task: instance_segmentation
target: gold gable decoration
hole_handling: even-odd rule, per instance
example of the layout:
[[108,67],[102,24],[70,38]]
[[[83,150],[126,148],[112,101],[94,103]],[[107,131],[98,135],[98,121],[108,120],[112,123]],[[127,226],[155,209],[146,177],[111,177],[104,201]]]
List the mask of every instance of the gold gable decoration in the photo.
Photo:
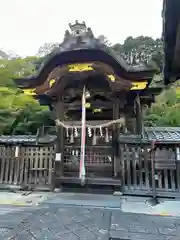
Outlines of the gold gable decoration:
[[34,88],[32,89],[23,89],[24,94],[30,96],[36,96],[37,95],[35,91],[37,89]]
[[141,90],[145,89],[147,85],[147,81],[142,81],[144,82],[135,82],[131,83],[134,85],[131,87],[131,90]]
[[92,67],[92,63],[80,63],[78,64],[72,64],[68,65],[69,72],[79,72],[90,71],[94,70]]
[[51,79],[50,81],[49,79],[49,87],[51,88],[54,84],[56,81],[55,79]]
[[[141,90],[145,89],[147,85],[147,81],[143,81],[145,82],[133,82],[133,87],[132,85],[131,90]],[[37,95],[35,91],[37,90],[34,88],[31,89],[23,89],[24,94],[27,95],[31,96],[35,96]],[[55,79],[53,79],[49,81],[49,86],[50,88],[54,85],[55,81]],[[113,82],[115,81],[115,77],[114,76],[110,76],[112,77],[111,81]]]

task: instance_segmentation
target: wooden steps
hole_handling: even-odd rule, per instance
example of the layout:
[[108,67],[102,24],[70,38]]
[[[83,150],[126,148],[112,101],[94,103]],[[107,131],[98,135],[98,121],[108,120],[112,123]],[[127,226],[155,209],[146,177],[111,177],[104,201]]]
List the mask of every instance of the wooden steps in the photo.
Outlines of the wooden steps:
[[[121,181],[120,179],[110,178],[93,178],[87,177],[85,181],[85,184],[88,185],[102,185],[107,186],[105,185],[110,186],[121,186]],[[68,183],[81,184],[81,180],[77,177],[69,177],[63,176],[61,177],[56,177],[56,181],[59,183]]]

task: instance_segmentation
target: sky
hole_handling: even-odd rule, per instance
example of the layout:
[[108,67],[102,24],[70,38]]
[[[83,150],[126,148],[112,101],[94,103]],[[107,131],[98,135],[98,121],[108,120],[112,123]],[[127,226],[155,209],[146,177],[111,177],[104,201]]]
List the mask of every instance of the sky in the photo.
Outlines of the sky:
[[99,0],[0,0],[0,49],[11,50],[22,56],[35,55],[37,52],[39,47],[48,42],[62,42],[65,30],[68,29],[68,23],[74,23],[76,19],[80,21],[85,21],[87,26],[92,28],[95,36],[104,35],[108,38],[111,43],[123,43],[126,37],[131,36],[135,37],[141,35],[150,36],[154,38],[161,37],[162,31],[162,20],[161,16],[162,8],[162,0],[105,0],[107,1]]

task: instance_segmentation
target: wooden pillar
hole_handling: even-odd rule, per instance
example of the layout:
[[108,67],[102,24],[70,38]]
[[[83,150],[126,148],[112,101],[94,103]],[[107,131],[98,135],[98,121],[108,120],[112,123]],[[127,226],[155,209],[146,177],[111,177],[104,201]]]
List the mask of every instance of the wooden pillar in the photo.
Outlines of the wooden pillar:
[[136,111],[136,133],[142,135],[143,133],[143,118],[141,105],[140,100],[140,98],[138,94],[135,101]]
[[[116,124],[114,124],[113,127],[113,150],[114,148],[113,155],[113,176],[115,177],[119,177],[120,173],[120,161],[118,147],[119,147],[118,144],[119,131],[120,129],[118,125]],[[120,115],[119,108],[120,108],[119,103],[119,99],[117,98],[113,104],[113,120],[119,119]]]
[[125,127],[124,127],[127,132],[131,134],[134,134],[136,131],[136,116],[134,112],[134,106],[132,105],[133,106],[129,105],[131,106],[126,107],[124,115],[125,115]]
[[[55,166],[56,170],[56,176],[58,173],[59,177],[63,176],[64,172],[64,155],[63,157],[64,149],[64,128],[60,125],[59,125],[55,127],[57,127],[57,138],[56,153],[61,155],[60,161],[57,161]],[[56,117],[58,119],[61,121],[64,121],[64,105],[63,101],[58,101],[58,102],[55,107]]]

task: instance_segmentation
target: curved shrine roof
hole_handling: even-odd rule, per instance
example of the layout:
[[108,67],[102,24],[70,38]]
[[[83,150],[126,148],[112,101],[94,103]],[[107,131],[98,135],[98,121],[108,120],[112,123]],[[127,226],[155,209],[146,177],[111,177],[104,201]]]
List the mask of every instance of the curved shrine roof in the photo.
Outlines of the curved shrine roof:
[[31,76],[26,78],[14,79],[15,83],[21,88],[30,88],[38,86],[43,84],[50,74],[54,68],[70,64],[81,63],[97,62],[101,62],[110,66],[117,75],[125,79],[132,81],[132,80],[137,81],[148,80],[146,81],[150,82],[156,70],[150,66],[139,66],[137,67],[129,66],[123,58],[112,50],[111,48],[107,46],[97,38],[95,38],[90,28],[87,28],[85,23],[79,23],[76,21],[74,25],[70,24],[70,28],[71,32],[67,30],[65,33],[64,39],[63,41],[56,50],[47,56],[40,69],[36,76]]

